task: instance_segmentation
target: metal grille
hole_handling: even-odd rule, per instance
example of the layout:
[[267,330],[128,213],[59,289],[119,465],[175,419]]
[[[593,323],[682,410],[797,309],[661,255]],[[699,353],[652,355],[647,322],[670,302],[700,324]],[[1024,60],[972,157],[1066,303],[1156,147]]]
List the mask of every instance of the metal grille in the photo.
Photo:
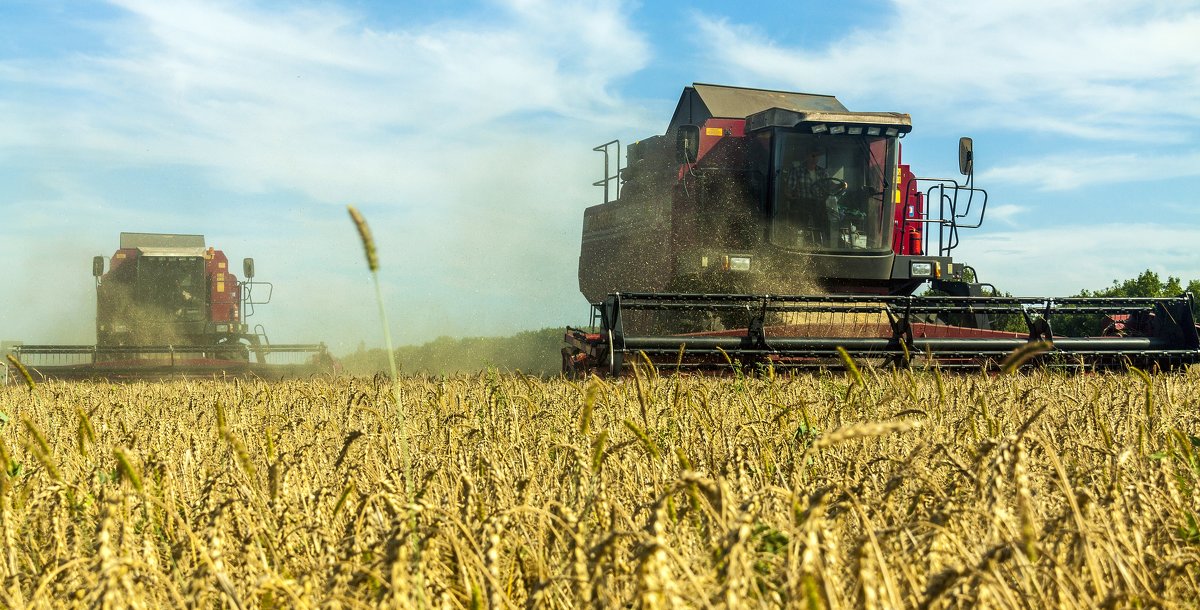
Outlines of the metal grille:
[[1104,368],[1122,366],[1173,366],[1200,361],[1200,352],[1190,294],[1172,298],[1054,298],[913,296],[624,294],[616,293],[596,305],[601,327],[594,329],[602,339],[610,367],[617,374],[626,355],[643,353],[654,362],[692,368],[722,367],[733,364],[807,368],[838,366],[841,347],[851,358],[907,366],[926,361],[949,367],[990,367],[1032,341],[1048,341],[1053,347],[1033,363]]
[[209,346],[176,346],[170,345],[148,346],[40,345],[21,345],[10,348],[14,356],[36,379],[105,379],[112,380],[218,376],[225,374],[237,376],[269,376],[316,373],[330,360],[324,344],[280,344],[256,346],[241,344]]

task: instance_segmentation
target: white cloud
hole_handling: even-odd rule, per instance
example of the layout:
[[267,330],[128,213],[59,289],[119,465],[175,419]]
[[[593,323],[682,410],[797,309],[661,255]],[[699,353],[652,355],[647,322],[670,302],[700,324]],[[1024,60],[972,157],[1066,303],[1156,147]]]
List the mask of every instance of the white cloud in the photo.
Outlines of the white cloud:
[[[418,29],[385,31],[370,28],[356,16],[336,7],[267,11],[251,5],[189,1],[165,3],[142,0],[118,0],[129,15],[112,35],[120,43],[111,54],[81,58],[70,64],[19,63],[1,73],[7,82],[40,90],[24,99],[14,91],[0,97],[12,122],[26,127],[11,130],[9,144],[91,151],[100,162],[185,165],[207,168],[239,189],[290,188],[329,202],[350,198],[386,201],[402,194],[435,195],[441,183],[429,176],[451,166],[462,146],[480,142],[479,134],[523,134],[531,114],[580,120],[623,112],[610,89],[612,81],[644,65],[647,49],[639,34],[624,24],[619,4],[513,2],[496,23],[438,23]],[[50,109],[41,104],[52,93],[62,94]]]
[[1195,3],[1163,3],[1152,0],[1116,1],[1065,0],[964,3],[953,0],[893,0],[894,13],[836,38],[826,48],[794,47],[768,39],[756,29],[709,17],[696,18],[701,37],[710,42],[712,65],[730,78],[808,91],[836,93],[844,99],[875,100],[954,117],[956,122],[972,121],[975,125],[1035,128],[1079,136],[1124,138],[1157,126],[1160,138],[1169,135],[1168,126],[1192,126],[1200,116],[1200,56],[1195,51],[1200,32],[1200,14]]
[[1027,212],[1027,206],[1011,204],[991,205],[986,211],[986,221],[990,223],[998,222],[1010,226],[1015,226],[1018,218]]
[[1059,191],[1075,189],[1087,185],[1095,186],[1129,182],[1158,181],[1200,176],[1200,151],[1167,156],[1152,156],[1132,154],[1094,155],[1053,155],[992,168],[981,172],[979,179],[985,183],[1020,185],[1025,184],[1043,191]]
[[[441,332],[485,334],[560,322],[571,312],[588,313],[573,281],[583,207],[594,199],[589,187],[600,167],[591,147],[622,130],[648,122],[625,106],[613,83],[645,65],[650,49],[621,2],[500,0],[485,7],[489,19],[447,20],[387,29],[353,12],[327,3],[276,8],[245,2],[115,0],[123,18],[96,25],[108,48],[63,58],[0,60],[0,157],[26,159],[29,180],[46,192],[0,204],[12,224],[0,232],[8,247],[27,252],[31,269],[57,258],[43,241],[46,231],[85,236],[90,245],[61,265],[85,265],[90,255],[110,252],[119,230],[202,232],[232,257],[255,256],[282,292],[304,297],[263,309],[279,323],[271,334],[291,341],[314,338],[305,321],[321,320],[321,335],[376,338],[373,319],[344,273],[362,271],[352,229],[342,208],[314,209],[309,203],[360,204],[372,222],[393,290],[394,319],[411,341]],[[128,200],[105,200],[112,186],[88,181],[146,180],[145,193]],[[6,278],[8,298],[0,294],[0,311],[13,311],[13,294],[29,294],[37,274]],[[19,329],[23,339],[49,335],[45,322]],[[250,202],[245,210],[206,198],[230,196]],[[87,319],[90,304],[72,298],[77,316]],[[163,172],[185,173],[188,181],[172,185]],[[515,298],[523,304],[498,307],[494,303]],[[450,318],[456,326],[432,328]]]
[[1186,281],[1200,278],[1200,252],[1194,246],[1200,242],[1200,226],[1172,225],[1145,223],[1105,223],[1092,225],[1068,225],[1043,228],[1025,227],[1013,231],[992,233],[969,240],[953,252],[955,259],[969,263],[978,271],[981,281],[993,283],[1001,290],[1024,296],[1067,296],[1085,289],[1105,288],[1112,280],[1128,279],[1149,268],[1164,277],[1174,275]]

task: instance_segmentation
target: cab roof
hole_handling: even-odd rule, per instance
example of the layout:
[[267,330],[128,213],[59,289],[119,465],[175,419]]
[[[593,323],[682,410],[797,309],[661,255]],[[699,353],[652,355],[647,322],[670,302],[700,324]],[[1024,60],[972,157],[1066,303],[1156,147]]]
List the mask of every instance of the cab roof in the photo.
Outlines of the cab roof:
[[695,83],[690,87],[685,87],[667,131],[686,124],[700,125],[710,118],[742,119],[772,108],[778,108],[799,113],[808,112],[848,112],[847,108],[833,96],[817,94],[758,89],[699,83]]

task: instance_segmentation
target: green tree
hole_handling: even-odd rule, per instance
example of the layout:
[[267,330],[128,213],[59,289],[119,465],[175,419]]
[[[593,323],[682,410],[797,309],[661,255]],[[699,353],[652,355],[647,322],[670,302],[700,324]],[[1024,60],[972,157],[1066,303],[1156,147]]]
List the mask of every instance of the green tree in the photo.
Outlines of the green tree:
[[[524,331],[508,337],[468,337],[460,338],[444,336],[420,345],[402,346],[396,349],[396,359],[405,374],[438,374],[474,373],[491,368],[509,372],[519,370],[527,374],[542,376],[555,376],[561,371],[560,349],[564,344],[564,329],[559,326],[535,331]],[[378,348],[368,349],[360,345],[357,351],[340,358],[343,369],[350,374],[368,375],[387,370],[387,351]]]
[[[1168,275],[1165,281],[1154,271],[1147,269],[1135,277],[1123,281],[1113,280],[1112,285],[1106,288],[1097,290],[1084,290],[1075,296],[1086,297],[1147,297],[1154,298],[1177,297],[1186,291],[1194,295],[1200,295],[1200,280],[1192,280],[1185,286],[1179,277]],[[1055,334],[1080,336],[1100,334],[1103,330],[1104,321],[1100,316],[1068,315],[1052,321]],[[1192,306],[1194,318],[1200,319],[1200,310],[1194,300]]]
[[[1155,271],[1145,270],[1136,277],[1122,281],[1114,280],[1110,287],[1094,291],[1084,290],[1077,296],[1088,297],[1175,297],[1186,291],[1179,277],[1168,276],[1165,283]],[[1195,294],[1200,290],[1200,280],[1192,280],[1187,286],[1186,290]]]
[[[1200,280],[1192,280],[1185,285],[1179,277],[1168,275],[1164,281],[1157,272],[1147,269],[1133,278],[1122,280],[1113,280],[1111,285],[1105,288],[1093,290],[1084,290],[1073,296],[1102,298],[1109,297],[1150,297],[1154,298],[1177,297],[1186,292],[1200,299]],[[1055,335],[1068,336],[1081,336],[1098,335],[1104,331],[1104,320],[1100,315],[1061,315],[1051,320]],[[994,315],[991,328],[1016,332],[1024,332],[1028,329],[1022,316],[1009,314]],[[1193,317],[1200,322],[1200,303],[1193,301]],[[1011,296],[1008,292],[997,293],[1002,296]]]

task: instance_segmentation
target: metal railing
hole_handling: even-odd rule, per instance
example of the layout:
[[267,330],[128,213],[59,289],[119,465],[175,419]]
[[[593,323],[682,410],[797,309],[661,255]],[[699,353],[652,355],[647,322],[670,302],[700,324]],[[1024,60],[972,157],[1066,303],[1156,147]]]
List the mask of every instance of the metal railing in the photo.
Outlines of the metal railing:
[[[924,191],[916,190],[918,196],[923,198],[921,215],[916,218],[903,218],[901,229],[901,236],[907,235],[908,224],[921,224],[926,227],[923,232],[925,236],[924,251],[928,254],[932,245],[929,241],[931,228],[937,227],[937,256],[948,256],[960,244],[959,230],[982,227],[988,201],[988,194],[986,190],[974,187],[970,178],[965,185],[951,178],[929,178],[915,177],[910,182],[929,184]],[[909,193],[907,181],[902,188],[902,193]],[[930,214],[936,203],[938,212],[936,216]]]
[[[51,378],[64,379],[95,379],[124,380],[219,376],[223,375],[277,377],[320,373],[328,369],[332,361],[324,344],[279,344],[254,346],[245,344],[205,345],[100,346],[92,345],[26,345],[13,346],[10,353],[38,380]],[[7,383],[14,382],[10,374]]]
[[[1168,298],[882,296],[850,295],[739,295],[614,293],[595,305],[601,322],[592,335],[599,338],[599,357],[608,373],[618,375],[628,356],[641,353],[657,364],[687,368],[722,368],[737,362],[799,368],[838,367],[843,349],[850,358],[876,359],[904,366],[921,359],[947,367],[988,367],[1000,362],[1015,350],[1036,342],[1045,342],[1047,355],[1031,362],[1094,368],[1169,367],[1200,362],[1200,340],[1193,315],[1193,297],[1189,294]],[[971,325],[979,315],[997,323],[989,329]]]
[[[602,179],[592,183],[593,186],[599,187],[603,187],[603,199],[602,203],[607,203],[620,197],[621,180],[620,182],[621,164],[620,158],[621,146],[619,140],[613,140],[593,148],[594,151],[603,153],[604,157],[604,176]],[[616,166],[614,171],[611,170],[610,163],[610,148],[615,148]],[[609,199],[610,189],[609,184],[615,180],[615,198]]]

